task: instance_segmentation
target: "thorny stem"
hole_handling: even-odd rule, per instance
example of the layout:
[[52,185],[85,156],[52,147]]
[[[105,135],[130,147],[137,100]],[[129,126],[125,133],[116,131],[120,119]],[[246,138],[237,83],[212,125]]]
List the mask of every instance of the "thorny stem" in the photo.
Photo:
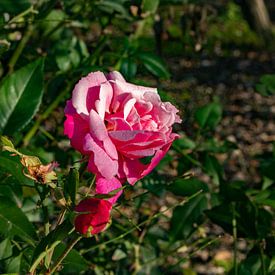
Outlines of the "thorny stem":
[[[169,210],[173,209],[178,206],[186,204],[189,201],[197,196],[202,193],[203,190],[200,190],[191,196],[186,199],[185,199],[174,205],[169,207],[162,211],[155,214],[149,218],[142,222],[137,225],[139,227],[140,227],[153,220],[157,218]],[[136,227],[134,227],[129,230],[114,238],[105,242],[101,243],[98,244],[85,250],[80,251],[80,254],[85,254],[101,246],[118,241],[118,240],[123,239],[123,238],[131,233],[136,230]]]
[[55,273],[55,272],[58,268],[62,262],[69,253],[80,239],[82,238],[82,236],[78,236],[70,242],[67,247],[57,260],[54,264],[52,268],[51,269],[48,274],[50,275]]

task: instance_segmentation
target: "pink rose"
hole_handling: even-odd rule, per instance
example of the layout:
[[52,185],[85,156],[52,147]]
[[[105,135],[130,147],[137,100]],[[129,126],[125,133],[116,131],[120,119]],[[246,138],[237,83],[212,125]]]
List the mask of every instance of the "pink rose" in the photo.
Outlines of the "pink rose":
[[104,231],[109,222],[110,218],[110,212],[112,208],[112,204],[108,201],[101,199],[89,198],[84,200],[83,200],[75,207],[75,211],[81,213],[76,216],[74,222],[76,231],[83,235],[87,235],[96,234]]
[[[176,122],[180,123],[181,120],[177,114],[178,110],[169,102],[162,102],[155,88],[145,87],[127,83],[119,72],[112,72],[106,76],[101,72],[94,72],[83,78],[78,82],[73,91],[72,99],[68,101],[65,110],[66,120],[64,126],[64,132],[70,139],[72,146],[83,154],[89,156],[88,170],[97,175],[97,192],[105,194],[120,187],[126,180],[131,184],[142,178],[152,171],[152,170],[166,154],[170,147],[174,139],[179,135],[172,133],[172,125]],[[150,164],[143,164],[140,160],[145,157],[151,157]]]

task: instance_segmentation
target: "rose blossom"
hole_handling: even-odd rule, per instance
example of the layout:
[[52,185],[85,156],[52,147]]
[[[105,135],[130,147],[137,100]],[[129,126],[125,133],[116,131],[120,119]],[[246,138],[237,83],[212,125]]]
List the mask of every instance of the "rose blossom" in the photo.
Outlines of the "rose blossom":
[[[177,114],[178,110],[169,102],[162,102],[157,92],[157,89],[127,83],[119,72],[112,72],[106,76],[101,72],[94,72],[81,79],[76,85],[73,91],[72,99],[67,101],[65,110],[66,120],[64,124],[64,132],[70,139],[72,146],[83,154],[89,156],[88,170],[97,175],[97,181],[96,192],[104,194],[121,187],[121,183],[127,181],[131,184],[142,178],[152,171],[152,170],[166,154],[170,147],[174,139],[179,135],[172,133],[172,124],[182,122]],[[145,157],[151,157],[150,164],[142,164],[141,159]],[[110,199],[113,204],[120,194],[118,193],[115,198]]]
[[110,212],[113,205],[108,201],[101,199],[91,198],[83,200],[75,207],[75,211],[81,214],[77,215],[74,221],[76,231],[84,235],[88,235],[100,233],[105,229],[109,222],[110,218]]

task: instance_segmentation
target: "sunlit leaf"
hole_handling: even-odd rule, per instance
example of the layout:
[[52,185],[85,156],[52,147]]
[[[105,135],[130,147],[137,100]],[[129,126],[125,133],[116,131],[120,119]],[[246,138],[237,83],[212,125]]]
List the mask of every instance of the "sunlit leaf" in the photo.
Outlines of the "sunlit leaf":
[[39,59],[16,71],[12,74],[4,79],[0,88],[0,132],[10,135],[17,131],[18,131],[28,124],[38,109],[41,102],[43,91],[43,69],[44,63],[43,59]]

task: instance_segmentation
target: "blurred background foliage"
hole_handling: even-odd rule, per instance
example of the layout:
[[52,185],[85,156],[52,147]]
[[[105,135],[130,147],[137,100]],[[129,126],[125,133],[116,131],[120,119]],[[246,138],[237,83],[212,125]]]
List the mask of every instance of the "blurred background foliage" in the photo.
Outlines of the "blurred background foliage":
[[[78,179],[69,171],[69,167],[79,168],[80,155],[72,149],[63,134],[64,106],[76,82],[91,71],[119,70],[127,80],[139,84],[158,87],[162,99],[173,102],[180,109],[183,123],[174,128],[181,136],[155,171],[133,187],[127,186],[124,195],[113,211],[112,226],[103,234],[80,242],[65,259],[60,274],[245,274],[275,274],[274,235],[275,180],[274,117],[275,69],[273,16],[275,9],[273,1],[223,0],[219,1],[189,0],[77,0],[0,0],[0,7],[0,133],[9,136],[17,148],[23,153],[37,156],[45,163],[58,161],[59,186],[69,184],[76,186]],[[62,228],[44,238],[45,206],[52,224],[63,206],[50,200],[51,193],[43,187],[35,190],[33,181],[23,176],[19,159],[6,152],[0,152],[0,272],[5,273],[26,274],[34,260],[45,248],[45,241],[54,248],[53,260],[61,254],[69,237],[63,234]],[[81,171],[79,187],[85,189],[93,179],[91,174]],[[195,195],[184,204],[180,203],[183,199]],[[42,275],[47,266],[46,261],[41,268]],[[72,225],[62,224],[67,230]]]

